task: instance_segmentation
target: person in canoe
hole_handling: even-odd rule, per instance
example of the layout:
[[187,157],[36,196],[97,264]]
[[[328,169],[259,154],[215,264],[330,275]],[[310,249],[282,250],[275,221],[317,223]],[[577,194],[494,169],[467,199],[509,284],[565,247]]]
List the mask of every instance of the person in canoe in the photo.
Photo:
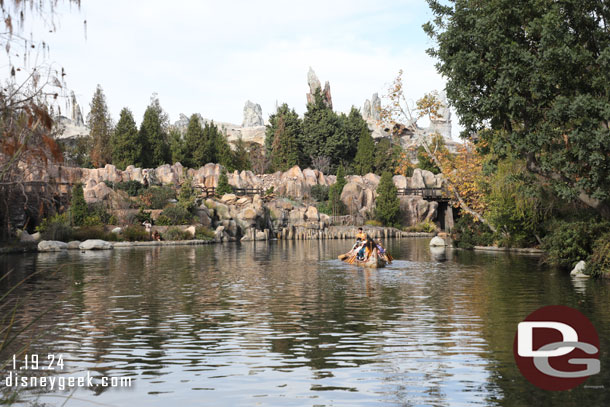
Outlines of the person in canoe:
[[379,256],[383,259],[389,264],[391,263],[393,259],[392,257],[383,246],[380,238],[375,243]]

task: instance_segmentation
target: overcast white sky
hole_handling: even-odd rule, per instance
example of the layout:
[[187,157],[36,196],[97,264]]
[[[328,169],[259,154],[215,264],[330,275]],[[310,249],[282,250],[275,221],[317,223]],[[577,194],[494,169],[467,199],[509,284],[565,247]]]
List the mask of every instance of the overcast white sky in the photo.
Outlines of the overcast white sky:
[[[248,99],[261,105],[265,119],[273,112],[276,103],[286,102],[300,114],[305,111],[308,67],[313,67],[322,83],[330,81],[335,110],[347,112],[353,104],[358,107],[376,91],[382,96],[399,70],[403,68],[407,95],[414,100],[428,91],[444,89],[444,81],[435,71],[434,62],[424,51],[433,44],[420,27],[432,17],[424,0],[333,0],[284,1],[132,0],[82,0],[81,10],[60,10],[58,32],[45,35],[51,46],[51,59],[66,69],[68,85],[75,93],[85,116],[95,87],[99,82],[104,90],[113,120],[117,120],[122,107],[129,107],[139,123],[152,93],[156,92],[171,121],[177,120],[179,114],[201,113],[205,118],[241,124],[244,103]],[[87,20],[86,37],[82,21]]]

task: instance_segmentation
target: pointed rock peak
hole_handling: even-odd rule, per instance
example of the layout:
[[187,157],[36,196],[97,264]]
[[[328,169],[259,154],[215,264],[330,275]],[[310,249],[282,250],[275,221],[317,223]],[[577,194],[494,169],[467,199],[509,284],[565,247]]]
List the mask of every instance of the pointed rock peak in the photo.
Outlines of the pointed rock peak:
[[308,84],[310,89],[310,93],[313,95],[316,89],[321,89],[321,83],[312,67],[309,67],[309,70],[307,76]]

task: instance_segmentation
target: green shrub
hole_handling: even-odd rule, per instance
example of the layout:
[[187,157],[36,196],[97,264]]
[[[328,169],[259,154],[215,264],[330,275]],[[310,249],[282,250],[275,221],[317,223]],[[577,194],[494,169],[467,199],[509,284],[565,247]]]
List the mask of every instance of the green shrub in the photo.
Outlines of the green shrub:
[[175,199],[176,195],[175,191],[172,187],[166,186],[152,186],[141,195],[141,200],[144,206],[149,209],[163,209],[168,203],[171,199]]
[[132,221],[134,223],[140,225],[145,222],[153,223],[152,220],[151,215],[149,212],[145,212],[143,207],[140,207],[137,214],[134,215]]
[[43,240],[57,240],[67,242],[71,240],[74,232],[71,226],[67,212],[62,214],[56,214],[49,218],[45,218],[35,230],[40,233]]
[[171,226],[172,224],[172,222],[170,218],[169,217],[162,214],[158,216],[158,217],[155,221],[155,225],[162,226]]
[[75,240],[84,241],[90,239],[99,239],[107,241],[116,241],[120,240],[120,236],[116,234],[110,232],[106,232],[103,226],[99,225],[94,225],[90,226],[83,226],[78,228],[74,230],[73,239]]
[[374,219],[370,219],[365,222],[365,225],[379,227],[383,226],[383,224],[379,221]]
[[231,185],[229,184],[228,179],[226,172],[223,171],[219,176],[218,184],[215,190],[215,194],[220,197],[224,195],[224,194],[233,193],[233,189]]
[[387,171],[382,174],[377,190],[378,195],[376,199],[375,212],[375,218],[380,221],[383,225],[390,226],[399,226],[400,222],[400,217],[401,211],[400,206],[400,202],[397,196],[397,190],[393,182],[392,174],[388,171]]
[[467,214],[463,214],[456,222],[452,232],[452,237],[457,248],[471,249],[475,246],[489,246],[493,244],[494,240],[494,235],[490,229],[486,225],[481,222],[475,221],[471,215]]
[[410,232],[427,233],[433,233],[437,231],[436,225],[432,222],[429,220],[425,220],[415,225],[407,227],[403,230]]
[[97,226],[102,225],[102,221],[98,215],[90,215],[86,217],[85,218],[82,223],[82,226]]
[[151,239],[150,235],[143,226],[135,225],[131,225],[123,229],[122,233],[122,237],[126,240],[131,242],[136,241],[150,241]]
[[319,213],[322,213],[330,216],[334,213],[332,213],[332,209],[330,206],[328,201],[326,202],[321,202],[316,205],[317,208]]
[[192,186],[192,178],[188,176],[182,185],[178,197],[178,205],[182,207],[188,211],[192,213],[196,206],[196,200],[197,196],[193,187]]
[[610,233],[607,233],[598,239],[597,239],[593,247],[593,251],[586,264],[585,273],[597,278],[603,277],[607,278],[610,277]]
[[88,207],[86,202],[84,196],[83,188],[81,183],[76,183],[72,189],[72,193],[70,206],[71,220],[72,224],[76,226],[80,226],[84,224],[85,218],[89,215],[88,211]]
[[189,224],[193,223],[194,218],[193,214],[183,207],[179,205],[170,205],[165,208],[157,220],[156,224],[161,225],[167,224],[172,225],[182,225]]
[[570,268],[574,266],[579,260],[586,260],[589,255],[593,252],[593,247],[596,243],[596,238],[610,230],[610,223],[592,219],[591,220],[566,222],[567,221],[557,221],[552,224],[549,229],[549,233],[543,238],[543,248],[547,253],[547,261],[551,264],[563,267]]
[[195,231],[195,238],[199,240],[210,240],[214,238],[215,236],[215,232],[210,229],[206,227],[202,226],[198,226]]
[[190,233],[181,229],[177,227],[172,227],[162,234],[162,238],[165,240],[175,241],[178,240],[189,240],[192,238]]
[[126,191],[129,196],[134,197],[139,195],[145,191],[146,189],[144,185],[138,181],[132,180],[131,181],[121,182],[116,182],[105,181],[106,185],[111,188],[118,190]]
[[329,198],[329,188],[328,186],[316,184],[316,185],[312,186],[311,189],[311,196],[315,201],[320,202],[324,202],[328,200]]
[[274,187],[272,186],[270,187],[266,190],[265,189],[264,195],[266,196],[274,194]]

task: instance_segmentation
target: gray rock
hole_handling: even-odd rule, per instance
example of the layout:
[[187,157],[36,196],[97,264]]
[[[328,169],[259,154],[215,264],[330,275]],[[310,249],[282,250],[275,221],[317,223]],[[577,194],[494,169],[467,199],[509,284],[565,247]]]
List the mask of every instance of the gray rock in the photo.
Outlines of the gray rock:
[[28,243],[35,242],[35,240],[27,231],[23,230],[18,234],[20,235],[19,238],[20,242],[24,242]]
[[58,241],[54,241],[44,240],[38,243],[38,251],[43,252],[51,252],[65,250],[67,249],[67,244],[64,242]]
[[115,228],[111,230],[113,231],[110,231],[114,234],[121,234],[122,232],[122,228],[118,227]]
[[243,118],[242,127],[248,127],[263,126],[264,124],[261,105],[251,102],[249,99],[245,104],[243,112]]
[[377,93],[372,94],[371,107],[371,118],[376,121],[382,120],[381,119],[381,103],[380,98],[379,98]]
[[440,237],[436,236],[432,238],[429,244],[432,247],[442,247],[446,246],[445,240]]
[[79,244],[79,249],[82,250],[106,250],[113,249],[113,245],[110,243],[106,241],[99,239],[89,239]]
[[80,241],[72,241],[67,244],[67,249],[70,250],[79,250],[80,248]]
[[586,266],[586,262],[582,260],[576,264],[574,268],[571,272],[570,275],[574,277],[581,277],[585,278],[589,277],[588,275],[584,274],[584,271]]

